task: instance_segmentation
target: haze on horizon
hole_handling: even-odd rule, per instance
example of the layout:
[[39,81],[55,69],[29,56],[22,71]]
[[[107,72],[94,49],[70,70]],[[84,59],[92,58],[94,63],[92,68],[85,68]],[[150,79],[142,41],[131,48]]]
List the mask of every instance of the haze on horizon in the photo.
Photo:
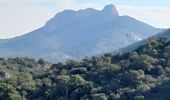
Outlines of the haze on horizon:
[[51,18],[58,12],[60,12],[66,9],[71,9],[76,10],[88,8],[102,9],[105,5],[112,4],[116,5],[120,15],[128,15],[137,19],[138,20],[142,21],[151,25],[158,28],[169,28],[170,24],[170,13],[169,15],[170,9],[170,1],[166,0],[157,0],[159,1],[152,0],[148,1],[148,0],[137,1],[131,0],[125,0],[127,1],[121,0],[92,0],[94,1],[88,0],[49,0],[18,0],[0,0],[0,30],[0,37],[1,39],[5,38],[9,38],[21,35],[27,33],[36,29],[42,26]]

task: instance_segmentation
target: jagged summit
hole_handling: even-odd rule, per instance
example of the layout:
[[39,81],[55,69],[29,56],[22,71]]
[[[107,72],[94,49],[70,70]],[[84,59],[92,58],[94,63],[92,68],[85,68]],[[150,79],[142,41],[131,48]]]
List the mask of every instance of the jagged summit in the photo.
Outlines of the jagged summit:
[[77,11],[73,10],[66,10],[58,13],[51,19],[42,27],[32,32],[16,38],[5,40],[0,40],[0,57],[9,57],[24,56],[38,58],[44,58],[54,62],[67,60],[70,59],[80,59],[86,56],[90,56],[103,53],[105,52],[109,52],[117,50],[135,42],[139,40],[144,39],[151,36],[156,34],[156,33],[161,31],[161,29],[157,29],[153,27],[128,16],[119,16],[118,12],[114,5],[107,5],[101,10],[97,10],[92,8],[82,9]]
[[[57,13],[53,19],[49,20],[46,24],[48,30],[51,29],[56,29],[56,27],[59,27],[64,26],[65,28],[65,25],[71,25],[72,23],[76,23],[79,21],[74,21],[77,20],[81,20],[80,23],[81,22],[85,19],[86,19],[86,23],[89,22],[93,22],[106,21],[110,20],[109,21],[114,19],[118,17],[119,17],[118,11],[117,10],[115,6],[116,5],[111,4],[110,5],[106,5],[102,10],[97,10],[93,8],[89,8],[77,10],[78,11],[72,10],[64,10],[63,12]],[[60,23],[60,25],[58,26],[55,25],[57,24]],[[62,25],[63,23],[64,25]]]
[[110,5],[106,5],[102,11],[105,13],[116,16],[119,16],[118,12],[115,6],[116,5],[111,4]]

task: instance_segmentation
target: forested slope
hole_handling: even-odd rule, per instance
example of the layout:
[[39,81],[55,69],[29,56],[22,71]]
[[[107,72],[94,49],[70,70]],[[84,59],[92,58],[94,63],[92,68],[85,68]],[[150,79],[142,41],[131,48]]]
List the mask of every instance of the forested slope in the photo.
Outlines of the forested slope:
[[80,62],[76,61],[70,60],[64,63],[51,64],[41,59],[38,62],[33,59],[26,58],[11,58],[7,59],[1,58],[0,61],[0,100],[20,100],[24,99],[31,100],[91,100],[153,100],[170,100],[170,41],[165,38],[158,38],[160,39],[152,40],[148,41],[146,44],[141,46],[135,50],[131,52],[121,53],[115,55],[107,53],[100,57],[96,57],[86,58]]

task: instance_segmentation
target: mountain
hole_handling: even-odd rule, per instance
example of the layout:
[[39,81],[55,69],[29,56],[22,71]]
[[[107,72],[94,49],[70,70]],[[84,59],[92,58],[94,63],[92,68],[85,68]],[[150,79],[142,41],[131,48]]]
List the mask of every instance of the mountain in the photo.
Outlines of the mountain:
[[114,51],[131,44],[154,35],[163,30],[161,29],[155,28],[149,25],[128,16],[120,16],[114,5],[107,5],[101,10],[97,10],[90,8],[85,9],[76,11],[71,10],[67,10],[58,13],[42,27],[36,30],[21,36],[16,37],[11,39],[3,40],[0,41],[0,56],[5,57],[25,56],[37,58],[45,58],[51,61],[61,61],[72,58],[73,59],[77,59],[81,58],[85,56],[89,56],[106,52]]
[[151,38],[155,38],[166,37],[168,39],[170,39],[170,29],[168,29],[164,31],[159,33],[159,34],[156,35],[151,37]]
[[167,29],[155,35],[143,40],[132,44],[126,47],[120,49],[119,51],[123,52],[127,52],[132,51],[136,49],[142,45],[145,45],[148,41],[153,40],[157,40],[159,38],[165,38],[169,40],[170,40],[170,29]]

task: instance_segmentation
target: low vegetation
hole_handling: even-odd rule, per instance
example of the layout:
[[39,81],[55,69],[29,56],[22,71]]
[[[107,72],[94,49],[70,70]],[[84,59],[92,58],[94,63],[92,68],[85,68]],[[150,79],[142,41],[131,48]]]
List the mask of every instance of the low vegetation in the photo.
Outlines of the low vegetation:
[[68,60],[67,62],[63,63],[52,64],[41,59],[38,61],[24,57],[10,58],[6,59],[2,58],[0,60],[0,100],[146,100],[169,100],[170,98],[170,41],[165,38],[160,38],[156,40],[151,40],[146,44],[141,46],[137,49],[131,52],[121,53],[114,55],[110,53],[105,54],[99,57],[92,56],[94,57],[84,59],[81,61]]

